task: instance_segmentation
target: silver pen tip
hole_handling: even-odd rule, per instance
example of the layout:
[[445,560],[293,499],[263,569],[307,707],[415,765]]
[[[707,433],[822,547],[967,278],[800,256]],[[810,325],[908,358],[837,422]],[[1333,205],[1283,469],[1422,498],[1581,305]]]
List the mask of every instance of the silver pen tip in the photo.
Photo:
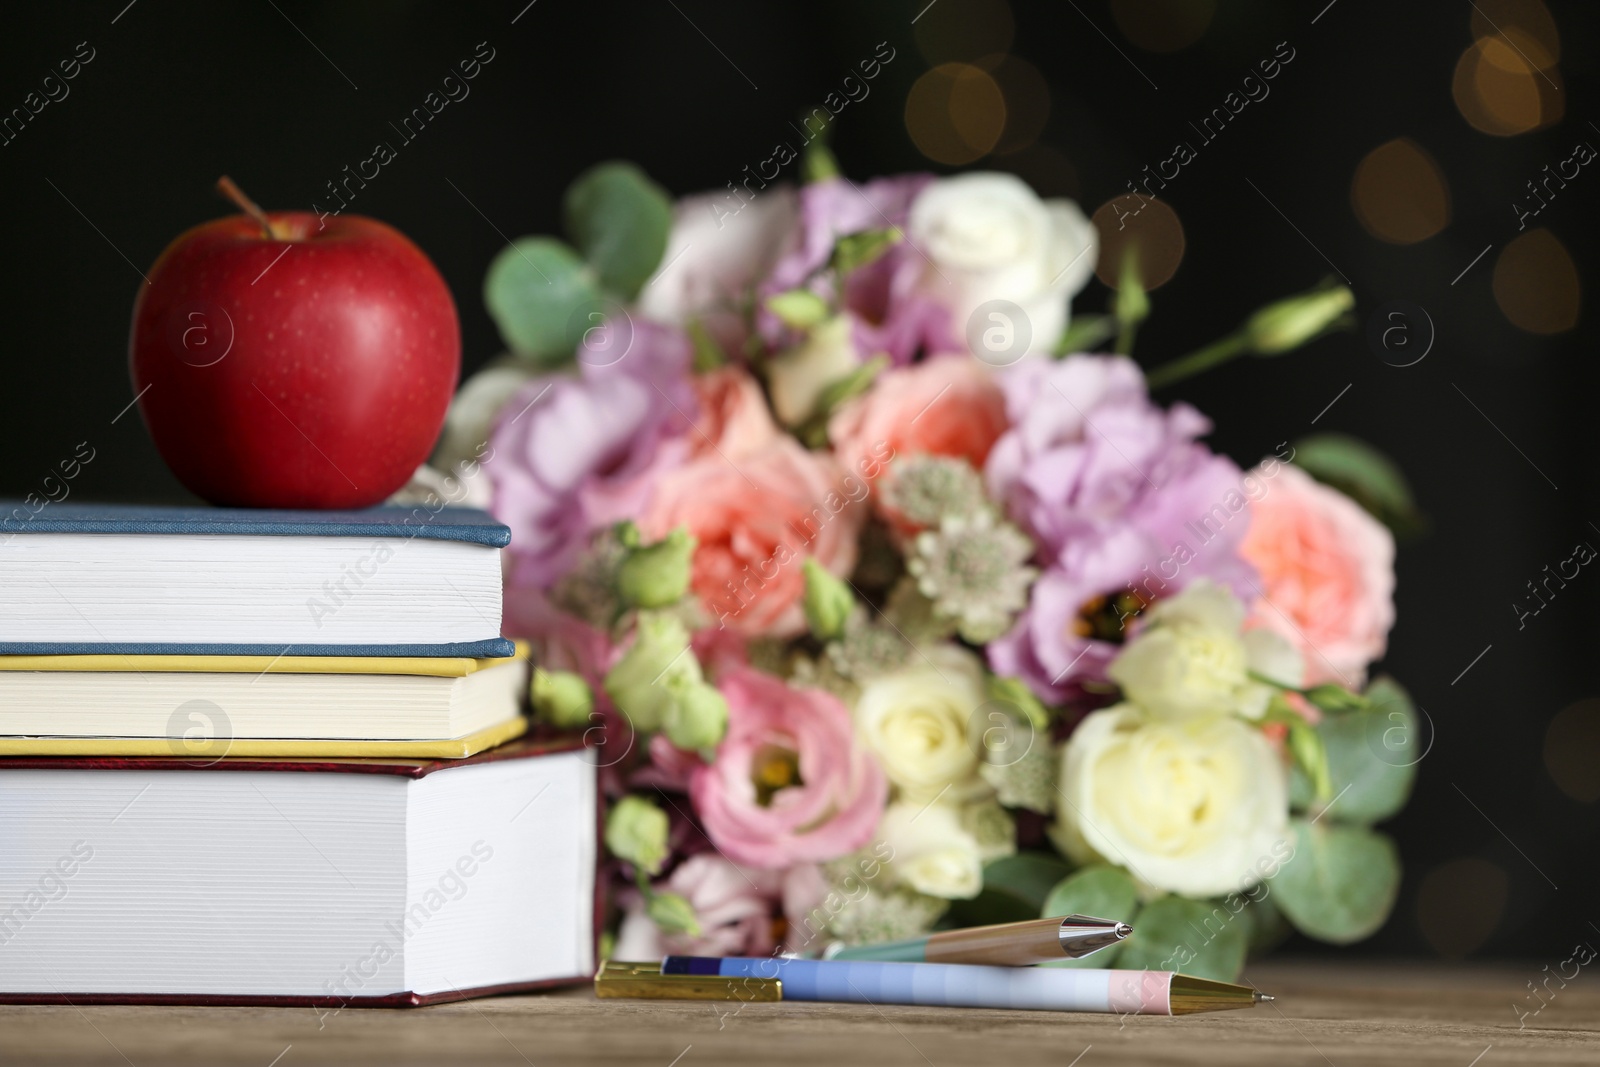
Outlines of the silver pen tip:
[[1115,928],[1115,934],[1118,939],[1124,939],[1133,933],[1133,928],[1126,923],[1118,923]]
[[1256,991],[1253,995],[1255,1003],[1270,1003],[1275,1001],[1276,997]]

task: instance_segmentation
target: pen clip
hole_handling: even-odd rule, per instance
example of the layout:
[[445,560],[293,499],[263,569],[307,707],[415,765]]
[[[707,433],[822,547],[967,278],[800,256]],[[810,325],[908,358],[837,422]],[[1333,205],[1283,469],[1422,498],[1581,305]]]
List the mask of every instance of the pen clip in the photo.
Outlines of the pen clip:
[[782,981],[776,978],[680,974],[662,974],[660,962],[633,962],[608,960],[603,962],[595,977],[595,994],[602,998],[622,998],[775,1002],[782,1001]]

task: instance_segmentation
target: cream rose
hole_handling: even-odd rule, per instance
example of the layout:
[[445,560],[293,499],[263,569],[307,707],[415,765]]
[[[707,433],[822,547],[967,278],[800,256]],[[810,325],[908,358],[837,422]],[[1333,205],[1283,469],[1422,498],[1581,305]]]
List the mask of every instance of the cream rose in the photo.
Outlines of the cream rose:
[[918,655],[908,667],[871,680],[863,686],[855,708],[856,729],[866,746],[873,752],[902,799],[921,804],[939,798],[951,804],[984,794],[989,788],[978,775],[979,757],[969,738],[969,730],[986,698],[982,665],[970,652],[943,644]]
[[879,824],[878,837],[894,851],[888,867],[895,881],[922,893],[947,899],[968,899],[977,896],[982,887],[982,850],[976,837],[965,828],[960,810],[950,805],[916,803],[901,801],[888,805]]
[[1050,352],[1068,324],[1070,297],[1086,285],[1095,265],[1098,234],[1073,201],[1040,199],[1026,183],[1012,175],[992,172],[974,172],[941,179],[922,192],[912,204],[908,221],[908,238],[927,259],[918,288],[951,310],[951,330],[961,337],[977,307],[991,300],[1005,300],[1016,304],[1027,315],[1031,338],[1027,353]]
[[1257,718],[1264,714],[1274,689],[1257,678],[1266,677],[1290,686],[1300,686],[1304,668],[1298,652],[1275,632],[1260,629],[1241,634],[1246,609],[1229,590],[1202,578],[1175,597],[1159,602],[1144,615],[1144,626],[1111,663],[1106,674],[1120,686],[1125,697],[1156,719],[1171,719],[1226,714]]
[[785,425],[796,426],[812,414],[826,386],[854,371],[859,363],[851,333],[852,327],[848,316],[840,315],[816,326],[799,346],[773,358],[768,365],[768,382],[775,413]]
[[1102,859],[1126,868],[1137,879],[1157,889],[1200,898],[1241,890],[1261,880],[1259,860],[1276,855],[1273,847],[1288,834],[1287,773],[1279,754],[1259,731],[1231,717],[1219,716],[1181,721],[1152,721],[1126,703],[1087,715],[1063,747],[1058,821],[1051,833],[1060,848],[1079,863]]

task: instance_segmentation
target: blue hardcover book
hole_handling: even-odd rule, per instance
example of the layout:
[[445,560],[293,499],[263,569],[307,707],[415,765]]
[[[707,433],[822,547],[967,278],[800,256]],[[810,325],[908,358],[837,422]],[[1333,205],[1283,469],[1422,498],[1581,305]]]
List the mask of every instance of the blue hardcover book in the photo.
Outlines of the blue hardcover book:
[[385,507],[356,512],[291,511],[34,502],[0,506],[0,589],[7,591],[7,610],[0,613],[0,654],[282,655],[506,657],[515,647],[501,635],[501,548],[509,542],[509,529],[478,509]]

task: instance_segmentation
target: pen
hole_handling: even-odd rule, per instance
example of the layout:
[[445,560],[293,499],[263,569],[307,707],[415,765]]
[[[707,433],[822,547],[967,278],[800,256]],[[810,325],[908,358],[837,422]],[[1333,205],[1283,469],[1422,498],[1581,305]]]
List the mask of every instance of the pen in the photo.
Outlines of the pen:
[[[1249,987],[1162,971],[1010,967],[952,964],[730,957],[718,958],[668,956],[660,963],[657,983],[668,991],[641,993],[648,996],[671,996],[672,981],[727,982],[725,999],[758,999],[931,1006],[1176,1015],[1248,1007],[1274,999]],[[761,995],[741,995],[738,983],[749,982]],[[606,965],[636,968],[649,965]]]
[[1068,916],[945,931],[922,938],[846,947],[825,954],[827,960],[873,960],[880,961],[977,964],[1023,966],[1063,959],[1077,959],[1117,943],[1133,932],[1126,923],[1075,914]]

